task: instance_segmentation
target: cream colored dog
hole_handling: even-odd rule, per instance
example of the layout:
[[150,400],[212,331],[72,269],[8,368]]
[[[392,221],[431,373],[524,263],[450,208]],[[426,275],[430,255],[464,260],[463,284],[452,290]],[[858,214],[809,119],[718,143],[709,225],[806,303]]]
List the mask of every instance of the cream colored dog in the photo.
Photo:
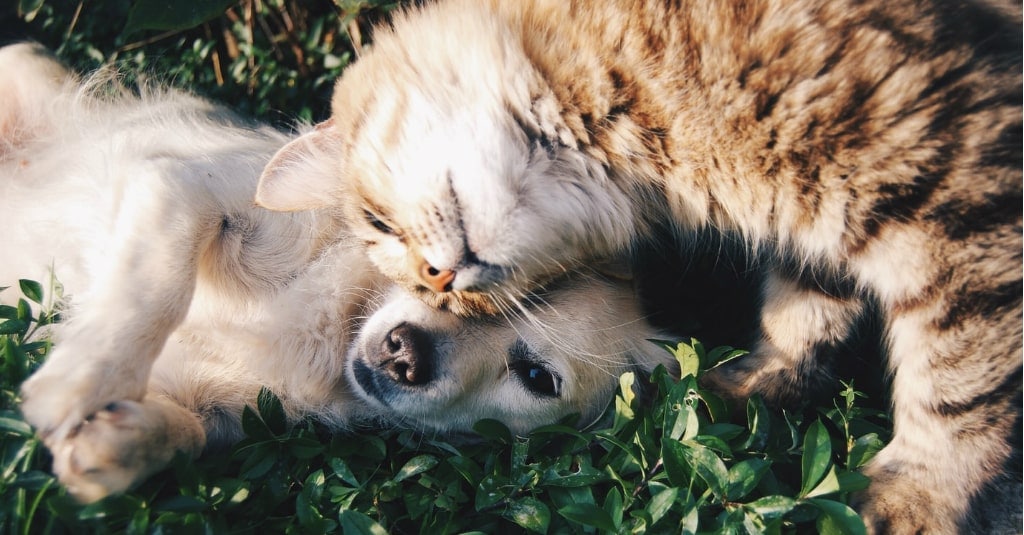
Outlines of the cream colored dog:
[[[22,411],[54,454],[54,471],[73,495],[87,502],[123,490],[166,465],[178,450],[197,456],[208,444],[230,442],[241,437],[240,414],[265,386],[279,396],[291,422],[310,415],[336,431],[360,425],[400,425],[427,432],[464,433],[480,418],[495,418],[518,433],[578,413],[581,427],[599,419],[625,370],[648,371],[673,359],[647,339],[660,336],[643,320],[629,283],[579,273],[559,280],[497,318],[466,319],[430,307],[388,283],[370,267],[336,212],[274,213],[255,207],[252,200],[261,169],[290,136],[243,122],[222,108],[176,91],[146,90],[135,96],[104,75],[80,81],[36,45],[0,48],[0,213],[18,226],[0,237],[0,287],[25,277],[49,281],[52,273],[65,286],[67,321],[54,327],[55,346],[46,363],[24,385]],[[20,297],[9,288],[0,295],[8,304]]]

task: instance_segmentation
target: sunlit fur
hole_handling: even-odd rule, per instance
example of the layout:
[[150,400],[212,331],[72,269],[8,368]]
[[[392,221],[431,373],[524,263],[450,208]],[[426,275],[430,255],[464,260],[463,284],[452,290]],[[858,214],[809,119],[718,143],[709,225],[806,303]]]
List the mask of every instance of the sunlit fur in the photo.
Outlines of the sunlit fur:
[[[867,304],[876,301],[886,322],[896,435],[865,472],[874,480],[859,506],[873,532],[950,532],[957,529],[973,496],[1006,467],[1020,447],[1022,326],[1021,317],[1021,16],[1019,3],[949,0],[713,0],[707,1],[449,0],[410,10],[376,32],[373,46],[337,83],[332,120],[317,135],[333,170],[329,177],[267,173],[266,184],[305,184],[322,201],[346,210],[370,257],[389,277],[449,309],[468,315],[502,306],[568,271],[628,255],[632,244],[647,237],[651,220],[674,226],[682,241],[699,232],[719,232],[744,244],[767,275],[761,339],[750,356],[714,378],[717,387],[740,398],[756,391],[778,405],[798,399],[823,377],[815,355],[840,342]],[[262,204],[282,210],[290,203],[268,190]],[[434,284],[431,273],[441,273],[446,284]]]
[[[337,432],[368,425],[403,426],[427,433],[464,435],[479,418],[496,418],[518,433],[575,415],[578,426],[594,424],[608,404],[623,372],[636,371],[639,377],[673,357],[646,339],[662,337],[641,318],[630,282],[581,275],[565,280],[490,319],[467,319],[426,306],[378,276],[337,215],[327,210],[280,214],[252,205],[258,174],[289,137],[268,128],[243,123],[222,108],[176,91],[143,88],[139,96],[120,86],[108,72],[79,82],[36,45],[19,45],[0,49],[0,210],[7,223],[0,239],[0,286],[14,286],[0,293],[4,305],[18,302],[18,277],[40,280],[49,290],[52,272],[64,287],[64,321],[50,330],[56,344],[45,364],[23,385],[21,410],[53,453],[55,473],[77,499],[89,501],[121,491],[164,466],[179,451],[192,455],[241,437],[240,414],[266,386],[281,399],[289,423],[309,416]],[[397,350],[388,337],[399,327],[416,332],[416,345]],[[380,388],[368,392],[351,373],[356,360]],[[404,382],[400,365],[431,371]],[[524,370],[539,372],[539,385],[528,384]]]

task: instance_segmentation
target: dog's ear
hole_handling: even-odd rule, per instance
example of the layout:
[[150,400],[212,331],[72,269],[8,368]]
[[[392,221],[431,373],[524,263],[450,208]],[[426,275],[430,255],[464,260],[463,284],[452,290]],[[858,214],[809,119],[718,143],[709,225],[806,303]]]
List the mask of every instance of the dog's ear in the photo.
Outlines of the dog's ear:
[[51,131],[60,119],[60,114],[52,111],[61,92],[67,84],[74,81],[73,75],[46,48],[36,43],[27,42],[0,47],[0,160],[4,159],[5,153]]
[[301,135],[281,148],[268,163],[260,177],[255,196],[255,205],[276,211],[299,211],[326,207],[337,202],[339,174],[341,167],[340,154],[341,141],[331,120],[319,124],[312,130]]

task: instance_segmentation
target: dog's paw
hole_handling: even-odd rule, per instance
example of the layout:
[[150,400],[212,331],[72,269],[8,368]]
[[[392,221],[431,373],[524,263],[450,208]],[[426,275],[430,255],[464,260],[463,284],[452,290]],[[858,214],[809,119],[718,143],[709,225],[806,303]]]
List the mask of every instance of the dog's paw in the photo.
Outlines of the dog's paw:
[[69,361],[56,349],[50,360],[22,385],[20,409],[26,421],[35,428],[38,435],[47,443],[60,442],[89,416],[111,403],[121,400],[141,400],[146,390],[145,376],[139,377],[135,372],[127,373],[117,368],[92,365],[87,358],[78,359],[77,366],[61,366],[62,362]]
[[176,421],[175,415],[168,413],[164,405],[123,400],[112,403],[91,415],[71,431],[63,440],[49,444],[54,458],[53,471],[72,496],[80,502],[92,502],[112,494],[123,492],[153,473],[167,466],[179,449],[196,455],[203,444],[203,435],[197,419],[193,417]]

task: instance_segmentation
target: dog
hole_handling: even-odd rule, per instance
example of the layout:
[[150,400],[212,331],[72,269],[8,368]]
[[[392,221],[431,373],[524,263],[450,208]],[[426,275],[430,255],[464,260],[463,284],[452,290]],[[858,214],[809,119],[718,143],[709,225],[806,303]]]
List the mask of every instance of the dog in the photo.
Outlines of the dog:
[[16,44],[0,49],[0,209],[17,227],[0,238],[6,257],[0,268],[1,302],[17,302],[17,279],[26,277],[64,291],[58,301],[66,320],[51,327],[54,347],[45,363],[23,384],[21,411],[54,455],[53,470],[72,496],[86,503],[127,489],[166,466],[179,451],[192,456],[242,438],[241,414],[265,386],[280,399],[290,423],[310,417],[339,433],[365,426],[394,426],[459,437],[483,417],[499,420],[517,434],[576,414],[580,428],[599,420],[625,371],[648,373],[660,365],[674,367],[674,357],[648,339],[667,337],[646,321],[630,281],[581,271],[557,280],[497,316],[468,319],[429,306],[386,280],[367,261],[340,214],[324,209],[281,214],[256,207],[253,200],[260,172],[277,150],[296,136],[240,119],[225,108],[177,90],[150,87],[128,90],[110,71],[83,78],[71,73],[38,44]]

